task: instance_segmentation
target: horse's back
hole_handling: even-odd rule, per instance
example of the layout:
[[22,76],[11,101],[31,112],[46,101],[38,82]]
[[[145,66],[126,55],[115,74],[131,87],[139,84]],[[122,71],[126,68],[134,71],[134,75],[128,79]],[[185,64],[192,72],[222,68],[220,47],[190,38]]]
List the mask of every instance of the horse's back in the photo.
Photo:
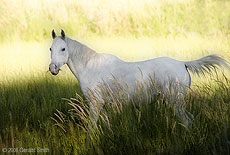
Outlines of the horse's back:
[[184,76],[187,72],[184,63],[181,61],[176,60],[171,58],[165,57],[162,57],[158,58],[152,59],[145,61],[141,62],[137,62],[136,65],[139,66],[140,70],[145,74],[154,74],[154,76],[160,79],[165,79],[166,77],[177,78],[180,80],[184,79]]
[[177,81],[182,84],[188,86],[188,82],[184,82],[186,81],[184,80],[189,78],[189,75],[182,61],[178,61],[167,57],[159,57],[161,58],[157,58],[144,61],[134,62],[123,62],[125,61],[120,62],[119,60],[114,61],[114,65],[112,63],[109,71],[120,81],[124,81],[128,84],[132,86],[137,84],[135,83],[138,81],[142,81],[147,82],[151,78],[156,80],[160,82],[160,83],[164,83],[170,81]]

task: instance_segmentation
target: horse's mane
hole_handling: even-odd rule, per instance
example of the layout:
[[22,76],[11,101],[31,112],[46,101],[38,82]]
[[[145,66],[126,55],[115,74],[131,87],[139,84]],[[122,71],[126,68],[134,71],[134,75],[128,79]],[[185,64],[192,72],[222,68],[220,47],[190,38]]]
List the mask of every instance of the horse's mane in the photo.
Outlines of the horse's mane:
[[70,54],[75,57],[73,58],[77,58],[82,61],[84,65],[86,65],[90,62],[88,61],[94,60],[95,64],[97,64],[101,62],[101,54],[98,53],[93,50],[85,45],[75,40],[73,40],[69,38],[66,39],[66,40],[69,50],[69,52],[73,52]]

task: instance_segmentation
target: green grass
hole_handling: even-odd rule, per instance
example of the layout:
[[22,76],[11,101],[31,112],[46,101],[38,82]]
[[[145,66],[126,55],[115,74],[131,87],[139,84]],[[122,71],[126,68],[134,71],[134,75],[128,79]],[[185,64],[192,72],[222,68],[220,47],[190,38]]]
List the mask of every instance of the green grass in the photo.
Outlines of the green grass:
[[[27,80],[15,81],[10,84],[1,84],[0,93],[0,99],[1,107],[0,111],[2,115],[1,120],[1,129],[8,128],[10,123],[13,124],[20,125],[19,128],[23,128],[27,122],[32,126],[38,127],[39,121],[42,122],[48,119],[50,115],[49,114],[54,112],[57,109],[67,110],[67,107],[64,101],[62,101],[62,98],[69,98],[74,96],[76,92],[80,93],[79,87],[76,81],[65,81],[61,82],[60,80],[55,79],[48,76],[44,76],[43,78],[39,77],[32,80]],[[11,120],[9,119],[9,115],[12,115]],[[14,116],[16,113],[17,117]]]
[[[86,145],[84,149],[84,154],[171,154],[230,154],[230,102],[229,93],[230,89],[229,84],[229,78],[221,79],[213,79],[213,81],[195,90],[190,90],[189,94],[182,99],[168,98],[166,94],[156,90],[156,87],[153,83],[148,91],[144,91],[140,87],[133,99],[128,99],[120,86],[117,93],[112,92],[108,87],[103,87],[105,93],[103,97],[106,103],[102,111],[100,112],[97,124],[90,121],[87,114],[90,114],[88,107],[78,96],[76,98],[69,101],[72,108],[69,112],[73,119],[66,119],[64,115],[59,113],[56,118],[60,127],[70,133],[72,129],[68,124],[73,121],[76,126],[80,126],[85,130],[81,130],[87,135],[86,140]],[[185,126],[176,113],[176,104],[183,104],[189,112],[195,116],[190,126]]]
[[[3,114],[0,120],[1,124],[0,143],[1,148],[48,148],[50,153],[73,154],[155,154],[163,153],[170,154],[229,154],[230,148],[230,100],[229,95],[230,89],[229,85],[230,81],[229,78],[215,78],[202,86],[193,87],[187,95],[182,99],[169,98],[154,85],[150,85],[148,91],[144,91],[140,86],[134,98],[127,98],[122,88],[118,88],[118,93],[112,93],[108,87],[103,87],[104,93],[104,99],[106,103],[99,115],[99,119],[97,123],[91,122],[89,118],[90,113],[87,102],[79,95],[74,94],[79,87],[69,80],[68,84],[64,82],[60,78],[54,79],[47,75],[42,81],[38,80],[26,82],[23,86],[16,82],[12,90],[10,87],[1,88],[1,96],[7,98],[2,92],[9,93],[10,99],[1,100],[1,105],[7,104],[9,106],[1,106],[1,113]],[[176,104],[183,104],[187,110],[194,115],[194,120],[190,126],[187,128],[176,114]],[[75,97],[70,100],[64,101],[58,95],[68,98]],[[32,97],[37,93],[42,93],[34,98]],[[54,94],[50,92],[51,89],[56,90]],[[17,106],[15,100],[20,98],[22,101],[18,100]],[[14,100],[12,105],[10,100]],[[50,103],[46,102],[50,100]]]
[[[66,113],[70,107],[66,103],[62,98],[70,98],[75,96],[75,93],[81,93],[79,87],[76,80],[70,77],[67,82],[58,77],[54,78],[49,74],[42,75],[42,73],[39,77],[35,77],[30,79],[19,79],[21,80],[11,78],[10,82],[6,83],[1,83],[0,92],[0,111],[1,115],[0,120],[0,147],[18,147],[18,148],[22,147],[26,148],[35,147],[48,147],[57,150],[61,146],[61,141],[59,145],[55,144],[51,144],[47,141],[48,135],[51,139],[55,138],[58,140],[59,131],[55,130],[54,123],[51,119],[51,117],[56,110],[58,109]],[[57,149],[53,146],[57,146]]]

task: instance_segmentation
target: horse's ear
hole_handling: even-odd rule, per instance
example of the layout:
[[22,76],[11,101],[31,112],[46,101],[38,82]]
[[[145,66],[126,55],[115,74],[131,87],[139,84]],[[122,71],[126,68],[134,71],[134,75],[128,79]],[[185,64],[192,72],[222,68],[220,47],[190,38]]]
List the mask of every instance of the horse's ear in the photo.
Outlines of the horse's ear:
[[61,28],[61,36],[64,40],[65,36],[65,33]]
[[55,39],[56,37],[55,31],[53,29],[52,31],[52,38]]

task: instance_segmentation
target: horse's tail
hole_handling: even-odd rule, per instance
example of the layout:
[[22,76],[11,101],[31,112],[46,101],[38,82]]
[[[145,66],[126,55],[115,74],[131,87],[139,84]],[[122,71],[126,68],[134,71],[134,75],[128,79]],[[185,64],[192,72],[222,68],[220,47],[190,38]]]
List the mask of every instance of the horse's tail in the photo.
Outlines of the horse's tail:
[[186,68],[190,70],[190,71],[199,75],[200,75],[200,73],[204,75],[205,71],[206,72],[210,73],[211,71],[216,69],[216,67],[223,66],[229,69],[230,69],[230,66],[228,62],[222,58],[218,56],[214,55],[211,55],[207,56],[197,60],[185,62],[185,64]]

